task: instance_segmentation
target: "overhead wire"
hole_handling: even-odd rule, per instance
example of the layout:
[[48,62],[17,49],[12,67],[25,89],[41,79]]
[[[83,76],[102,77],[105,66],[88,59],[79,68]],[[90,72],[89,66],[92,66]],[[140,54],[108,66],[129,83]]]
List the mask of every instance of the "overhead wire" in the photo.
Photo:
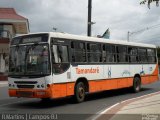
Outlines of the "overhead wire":
[[[132,37],[136,34],[144,32],[144,31],[153,29],[158,28],[160,27],[160,24],[158,24],[148,27],[145,28],[134,32],[130,32],[130,37]],[[157,38],[160,38],[160,35],[154,36],[156,35],[149,36],[152,38],[147,39],[145,39],[146,42]],[[139,42],[141,41],[136,41]],[[153,36],[154,37],[152,37],[152,36]],[[135,38],[135,40],[136,40],[136,39]]]
[[148,30],[160,27],[160,24],[158,24],[148,27],[142,29],[134,32],[130,32],[130,36],[134,34],[137,34],[145,31]]

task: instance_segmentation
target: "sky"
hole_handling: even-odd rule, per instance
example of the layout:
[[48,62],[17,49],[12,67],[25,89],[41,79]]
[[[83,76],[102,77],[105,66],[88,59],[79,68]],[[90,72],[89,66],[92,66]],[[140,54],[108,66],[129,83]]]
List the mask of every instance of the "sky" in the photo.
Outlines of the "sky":
[[[140,5],[140,0],[92,0],[92,21],[96,23],[92,27],[92,36],[102,35],[108,27],[110,30],[111,35],[110,39],[123,40],[127,40],[127,34],[129,30],[130,34],[130,41],[135,42],[151,43],[152,44],[160,45],[160,7],[156,7],[155,3],[151,4],[151,9],[148,9],[147,5]],[[11,7],[15,9],[17,13],[27,18],[28,18],[30,27],[30,32],[47,32],[54,31],[53,28],[57,28],[57,32],[63,32],[73,34],[82,35],[86,36],[87,32],[87,20],[88,4],[88,0],[0,0],[0,7]]]

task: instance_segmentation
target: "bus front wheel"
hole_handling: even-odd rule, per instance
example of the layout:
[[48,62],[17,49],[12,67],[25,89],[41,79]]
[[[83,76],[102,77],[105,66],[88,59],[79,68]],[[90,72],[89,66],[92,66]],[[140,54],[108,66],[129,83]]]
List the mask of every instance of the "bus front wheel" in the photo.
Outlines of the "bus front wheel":
[[141,89],[141,81],[139,77],[135,77],[133,81],[133,88],[132,86],[133,92],[135,92],[136,93],[140,91]]
[[75,87],[75,95],[74,95],[76,102],[78,102],[79,103],[84,101],[85,97],[85,86],[83,82],[78,82]]

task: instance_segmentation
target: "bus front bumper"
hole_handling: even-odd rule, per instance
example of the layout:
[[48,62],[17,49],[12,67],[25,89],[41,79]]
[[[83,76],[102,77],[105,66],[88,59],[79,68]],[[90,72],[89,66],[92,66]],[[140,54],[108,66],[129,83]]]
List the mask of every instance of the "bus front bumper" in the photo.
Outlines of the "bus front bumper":
[[9,92],[9,96],[12,97],[19,97],[34,98],[50,98],[51,97],[51,93],[50,90],[44,90],[30,89],[9,89],[8,92]]

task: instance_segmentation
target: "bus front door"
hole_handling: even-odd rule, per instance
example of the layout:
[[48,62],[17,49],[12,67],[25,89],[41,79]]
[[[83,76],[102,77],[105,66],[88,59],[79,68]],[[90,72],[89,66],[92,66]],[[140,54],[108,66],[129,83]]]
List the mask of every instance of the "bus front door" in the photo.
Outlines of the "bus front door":
[[67,93],[68,87],[68,82],[72,81],[71,80],[70,62],[70,61],[69,57],[70,59],[69,52],[70,44],[64,41],[62,42],[59,40],[55,41],[54,41],[51,47],[52,61],[52,66],[53,78],[52,78],[54,85],[54,90],[56,91],[54,95],[55,98],[55,96],[58,97],[64,97],[68,95],[68,91]]

